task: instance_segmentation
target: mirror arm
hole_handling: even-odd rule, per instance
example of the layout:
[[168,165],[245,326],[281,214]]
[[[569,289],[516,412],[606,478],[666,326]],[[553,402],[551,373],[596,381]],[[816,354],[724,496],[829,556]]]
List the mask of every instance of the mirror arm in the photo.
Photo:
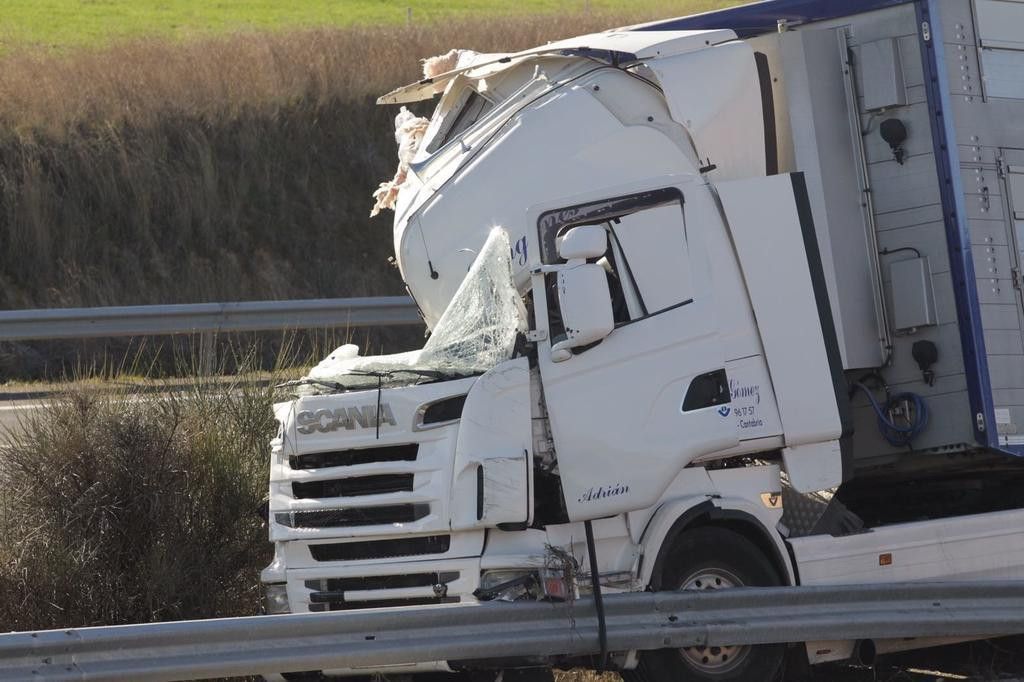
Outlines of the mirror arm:
[[573,356],[572,351],[573,346],[571,340],[563,340],[551,346],[550,355],[551,362],[556,363],[564,362]]
[[531,270],[531,274],[543,274],[556,273],[573,268],[586,263],[585,259],[571,259],[565,263],[544,265],[541,265]]

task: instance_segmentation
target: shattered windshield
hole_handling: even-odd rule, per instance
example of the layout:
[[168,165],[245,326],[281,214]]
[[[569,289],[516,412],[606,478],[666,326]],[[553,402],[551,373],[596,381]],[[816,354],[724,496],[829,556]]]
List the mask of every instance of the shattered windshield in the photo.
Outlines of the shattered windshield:
[[517,335],[526,328],[525,308],[512,279],[510,244],[507,233],[500,228],[494,228],[445,311],[422,349],[399,354],[361,357],[356,346],[349,344],[337,349],[311,370],[307,376],[295,383],[299,394],[318,394],[411,384],[477,375],[512,357]]

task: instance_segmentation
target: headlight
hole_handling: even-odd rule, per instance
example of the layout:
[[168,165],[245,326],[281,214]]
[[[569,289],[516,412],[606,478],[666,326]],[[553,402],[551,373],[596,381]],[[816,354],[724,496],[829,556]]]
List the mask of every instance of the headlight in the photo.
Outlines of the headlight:
[[413,430],[420,431],[447,425],[459,420],[462,414],[467,395],[461,395],[443,399],[420,406],[415,414]]
[[263,584],[263,610],[265,614],[281,614],[290,612],[287,590],[287,584]]
[[481,601],[495,600],[512,601],[525,597],[531,597],[530,588],[535,586],[537,582],[534,571],[508,570],[491,570],[483,573],[481,577],[480,586],[474,593]]
[[564,601],[572,597],[572,588],[561,571],[546,569],[525,571],[517,570],[497,570],[485,571],[481,576],[480,587],[474,593],[480,601],[496,600],[513,601],[526,598],[540,600]]

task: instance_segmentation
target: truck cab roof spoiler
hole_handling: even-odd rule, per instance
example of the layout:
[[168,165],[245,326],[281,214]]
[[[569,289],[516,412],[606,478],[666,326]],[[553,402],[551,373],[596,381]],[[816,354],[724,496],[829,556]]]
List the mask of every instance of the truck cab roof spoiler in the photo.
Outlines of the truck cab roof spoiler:
[[514,53],[481,55],[481,60],[471,65],[446,72],[430,78],[425,78],[392,91],[378,98],[378,105],[401,104],[430,99],[458,75],[474,73],[469,77],[483,78],[497,73],[531,57],[551,56],[556,57],[588,57],[617,64],[664,57],[694,51],[736,39],[736,33],[730,29],[702,30],[637,31],[620,29],[577,37]]

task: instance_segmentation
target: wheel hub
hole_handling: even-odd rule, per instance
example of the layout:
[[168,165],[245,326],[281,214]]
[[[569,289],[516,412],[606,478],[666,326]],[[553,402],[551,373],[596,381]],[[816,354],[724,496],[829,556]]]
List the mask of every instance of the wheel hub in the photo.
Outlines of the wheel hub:
[[[695,646],[679,649],[684,662],[693,668],[709,675],[724,674],[736,668],[750,654],[751,646]],[[743,582],[727,570],[716,568],[704,568],[695,572],[681,582],[679,590],[714,590],[742,586]]]

